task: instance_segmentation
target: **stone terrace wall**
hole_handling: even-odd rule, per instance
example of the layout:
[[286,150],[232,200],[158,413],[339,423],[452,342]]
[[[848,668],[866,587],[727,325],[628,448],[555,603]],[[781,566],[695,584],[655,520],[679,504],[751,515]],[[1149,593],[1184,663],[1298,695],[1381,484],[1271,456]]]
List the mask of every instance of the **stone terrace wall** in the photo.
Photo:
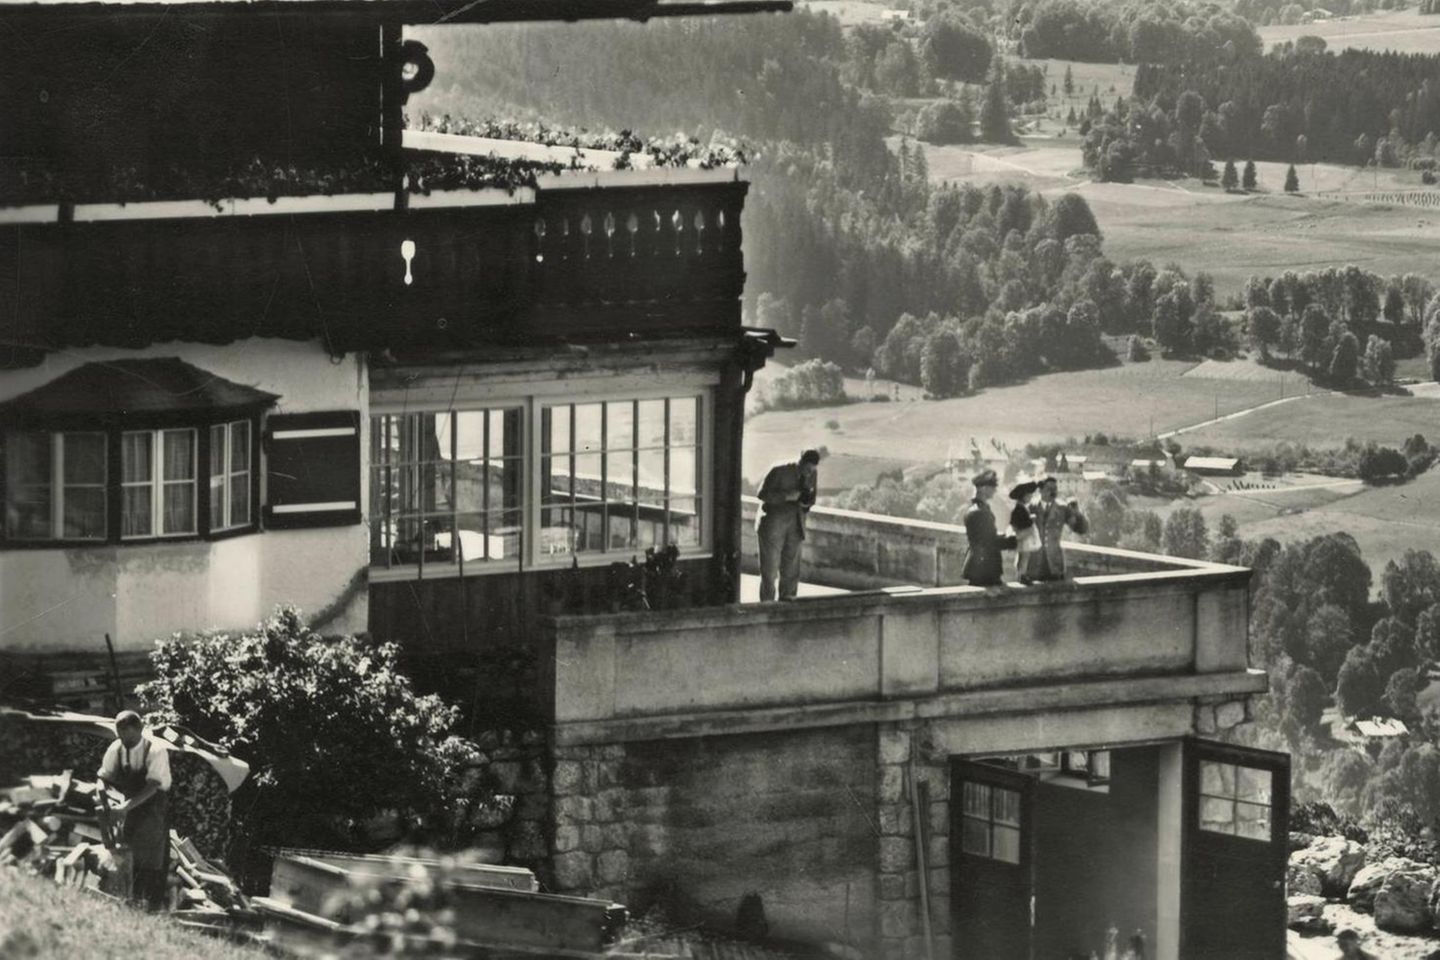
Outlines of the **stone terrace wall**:
[[934,755],[927,747],[923,726],[904,724],[877,724],[879,772],[877,783],[878,824],[881,834],[878,865],[878,895],[879,941],[883,960],[926,957],[915,821],[912,794],[917,784],[926,783],[929,806],[920,808],[929,888],[930,921],[935,957],[951,956],[950,786],[948,757]]
[[761,895],[772,936],[873,946],[879,922],[876,915],[877,859],[888,842],[877,809],[877,745],[872,725],[790,732],[557,748],[554,775],[554,876],[558,890],[613,897],[642,913],[652,902],[690,912],[723,929],[734,921],[741,898],[752,891]]

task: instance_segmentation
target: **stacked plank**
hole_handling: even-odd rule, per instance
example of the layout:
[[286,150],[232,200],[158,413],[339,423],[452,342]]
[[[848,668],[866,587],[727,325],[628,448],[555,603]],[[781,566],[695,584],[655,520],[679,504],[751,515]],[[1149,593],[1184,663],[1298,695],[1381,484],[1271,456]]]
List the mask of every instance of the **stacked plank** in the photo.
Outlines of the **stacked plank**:
[[[57,776],[32,775],[19,784],[0,791],[0,866],[14,866],[53,878],[59,884],[79,887],[119,899],[130,898],[132,870],[130,854],[118,836],[110,810],[124,801],[123,796],[100,783],[77,780],[69,770]],[[182,925],[232,938],[253,939],[261,918],[224,868],[203,856],[190,840],[170,831],[168,912]]]

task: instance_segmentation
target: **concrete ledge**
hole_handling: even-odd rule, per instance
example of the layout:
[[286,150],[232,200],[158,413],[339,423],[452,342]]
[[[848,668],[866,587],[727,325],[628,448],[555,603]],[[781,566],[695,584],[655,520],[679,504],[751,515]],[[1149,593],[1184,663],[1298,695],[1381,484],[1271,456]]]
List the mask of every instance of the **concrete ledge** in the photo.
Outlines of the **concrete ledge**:
[[1264,670],[1249,670],[1193,675],[1103,679],[1054,685],[1034,685],[892,701],[853,701],[813,706],[718,711],[614,720],[559,723],[554,726],[555,744],[563,746],[740,734],[857,724],[1024,714],[1145,704],[1186,704],[1199,697],[1249,696],[1268,692],[1268,678]]

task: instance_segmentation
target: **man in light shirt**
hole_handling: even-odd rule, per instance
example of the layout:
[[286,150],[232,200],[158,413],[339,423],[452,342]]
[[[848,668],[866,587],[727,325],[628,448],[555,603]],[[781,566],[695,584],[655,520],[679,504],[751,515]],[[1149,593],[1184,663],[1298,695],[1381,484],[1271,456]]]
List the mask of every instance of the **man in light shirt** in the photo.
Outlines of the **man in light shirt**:
[[133,711],[126,710],[117,715],[115,722],[117,738],[106,750],[98,775],[103,782],[121,792],[127,799],[113,811],[125,817],[120,838],[131,850],[134,869],[133,896],[153,911],[163,906],[166,887],[168,843],[167,809],[171,778],[167,750],[145,735],[142,718]]

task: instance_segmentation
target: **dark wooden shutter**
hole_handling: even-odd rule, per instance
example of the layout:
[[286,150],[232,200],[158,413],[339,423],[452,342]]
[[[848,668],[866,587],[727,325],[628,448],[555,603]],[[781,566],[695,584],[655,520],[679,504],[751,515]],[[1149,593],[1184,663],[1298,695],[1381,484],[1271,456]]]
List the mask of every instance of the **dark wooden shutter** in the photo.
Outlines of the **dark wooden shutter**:
[[270,415],[266,423],[265,436],[267,481],[265,519],[268,528],[293,528],[357,524],[362,519],[361,488],[360,413],[352,411]]

